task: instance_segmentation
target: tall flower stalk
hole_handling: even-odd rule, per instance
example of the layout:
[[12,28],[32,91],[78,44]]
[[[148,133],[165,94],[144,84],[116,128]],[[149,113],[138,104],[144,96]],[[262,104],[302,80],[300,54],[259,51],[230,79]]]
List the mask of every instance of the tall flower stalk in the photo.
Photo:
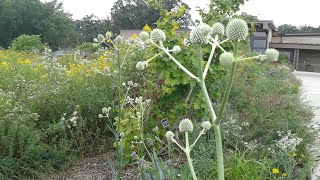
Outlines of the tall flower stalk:
[[[177,53],[182,49],[176,46],[170,50],[163,45],[163,43],[166,39],[165,33],[158,29],[153,30],[150,35],[146,32],[140,33],[140,38],[145,41],[149,41],[153,45],[158,48],[164,53],[183,71],[191,78],[199,84],[202,93],[209,112],[212,125],[214,131],[218,174],[218,180],[224,180],[224,169],[223,154],[221,132],[220,127],[225,108],[231,92],[237,62],[239,61],[257,58],[264,59],[276,59],[278,56],[276,50],[267,50],[265,55],[259,55],[254,57],[244,58],[239,58],[238,51],[239,42],[246,39],[248,34],[248,30],[247,23],[240,19],[231,19],[226,28],[220,23],[216,23],[211,27],[206,24],[201,24],[193,29],[190,34],[190,42],[197,45],[197,65],[198,72],[197,76],[195,75],[181,64],[179,62],[170,52]],[[223,51],[219,58],[221,64],[229,70],[230,74],[220,107],[217,116],[214,109],[206,87],[205,81],[208,70],[211,64],[212,59],[217,47]],[[190,156],[190,152],[195,143],[190,146],[189,142],[188,133],[191,131],[180,131],[185,133],[186,148],[185,148],[178,144],[173,138],[174,134],[169,130],[166,135],[168,139],[173,142],[186,153],[190,169],[193,179],[197,179]],[[212,48],[209,58],[204,68],[203,67],[204,62],[202,52],[202,45],[210,44]],[[221,45],[227,41],[231,41],[234,43],[233,52],[227,52]],[[146,61],[138,62],[137,67],[140,70],[144,70],[146,66],[154,57]],[[219,36],[226,34],[227,39],[219,42]]]

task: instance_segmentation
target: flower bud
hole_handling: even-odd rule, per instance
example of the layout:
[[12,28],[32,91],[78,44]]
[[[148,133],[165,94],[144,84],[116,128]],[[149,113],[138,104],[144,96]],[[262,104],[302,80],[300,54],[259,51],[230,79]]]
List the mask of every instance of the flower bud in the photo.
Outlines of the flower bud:
[[142,71],[143,70],[145,69],[146,63],[142,61],[139,61],[136,65],[136,67],[137,69]]
[[228,24],[227,23],[226,32],[226,36],[231,39],[234,39],[239,41],[241,40],[245,40],[248,34],[248,27],[247,23],[244,20],[236,18],[231,20],[230,20]]
[[96,43],[100,41],[96,38],[95,38],[92,40]]
[[172,50],[174,52],[172,53],[178,54],[181,50],[180,46],[176,45],[175,45]]
[[149,33],[145,31],[141,31],[143,32],[140,32],[139,37],[142,41],[145,41],[149,39]]
[[209,25],[205,24],[202,24],[195,27],[195,28],[191,30],[190,37],[190,41],[193,43],[199,44],[203,44],[207,43],[208,39],[212,36],[210,36],[212,29]]
[[133,82],[132,81],[128,81],[127,85],[128,83],[128,86],[133,86]]
[[104,40],[105,40],[103,35],[102,34],[98,34],[98,39],[100,42],[104,42]]
[[103,118],[103,116],[104,115],[100,114],[99,113],[98,118],[102,119],[100,118]]
[[112,35],[112,32],[108,31],[107,33],[106,31],[106,37],[104,38],[109,39],[110,39]]
[[228,52],[225,52],[220,55],[219,60],[222,66],[227,67],[231,67],[233,60],[234,62],[234,57],[232,53]]
[[122,138],[125,136],[124,132],[120,132],[119,136]]
[[171,141],[173,140],[174,134],[172,131],[167,131],[165,135],[168,140]]
[[102,113],[107,114],[108,113],[108,109],[105,107],[102,108]]
[[115,39],[115,43],[119,45],[123,43],[123,39],[119,34]]
[[212,123],[211,125],[210,121],[204,121],[201,125],[203,129],[208,130],[212,127]]
[[179,131],[182,132],[192,132],[193,130],[193,124],[191,120],[189,119],[184,119],[180,121],[179,126]]
[[162,30],[158,29],[155,29],[151,31],[150,38],[154,43],[160,42],[160,41],[162,42],[166,40],[166,36],[164,32]]

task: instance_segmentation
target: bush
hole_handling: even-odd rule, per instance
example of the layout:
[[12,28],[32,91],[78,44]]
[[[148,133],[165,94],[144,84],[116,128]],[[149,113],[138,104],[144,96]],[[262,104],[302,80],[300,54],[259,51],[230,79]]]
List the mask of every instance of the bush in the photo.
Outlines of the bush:
[[41,40],[40,35],[21,35],[13,40],[11,44],[11,49],[15,50],[16,51],[26,51],[28,52],[35,51],[39,50],[38,51],[42,52],[46,46],[46,45],[41,42]]

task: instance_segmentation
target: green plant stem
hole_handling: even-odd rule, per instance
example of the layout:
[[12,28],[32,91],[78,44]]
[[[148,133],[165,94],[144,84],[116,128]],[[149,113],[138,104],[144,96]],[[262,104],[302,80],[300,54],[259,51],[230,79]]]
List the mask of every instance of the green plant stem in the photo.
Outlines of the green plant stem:
[[[204,80],[206,76],[210,66],[211,62],[213,58],[214,53],[217,45],[216,44],[212,44],[212,47],[210,55],[204,70],[203,75]],[[215,36],[215,41],[219,40],[218,39],[218,35]]]
[[224,180],[224,165],[223,161],[222,142],[220,128],[220,126],[216,124],[216,122],[217,118],[207,91],[205,83],[205,79],[202,75],[202,51],[201,45],[198,45],[197,51],[198,55],[198,67],[201,71],[199,71],[200,80],[200,84],[201,90],[203,94],[205,101],[209,110],[210,115],[213,126],[215,137],[216,149],[216,153],[218,173],[218,180]]
[[246,58],[239,58],[238,61],[250,60],[255,58],[259,58],[264,56],[266,55],[259,55],[255,56]]
[[230,75],[226,89],[224,93],[224,94],[221,106],[219,110],[216,124],[219,125],[221,124],[222,117],[226,106],[227,101],[229,98],[229,97],[231,90],[235,73],[236,66],[236,62],[238,57],[238,41],[236,41],[234,47],[234,56],[235,60],[232,64]]
[[213,126],[215,138],[216,156],[217,160],[218,178],[218,180],[224,180],[224,161],[223,157],[222,142],[221,134],[220,125],[218,125],[214,124]]
[[205,129],[202,129],[195,141],[190,145],[190,151],[191,151],[197,142],[200,138],[201,136],[205,134]]
[[116,142],[117,140],[117,153],[118,167],[118,171],[117,180],[119,180],[121,179],[122,171],[122,159],[123,153],[121,153],[121,149],[122,143],[120,143],[119,136],[120,126],[122,110],[121,103],[121,70],[120,53],[118,49],[117,53],[118,63],[118,74],[118,100],[119,116],[117,124],[118,124],[117,131]]
[[188,163],[193,179],[193,180],[197,180],[197,179],[193,166],[192,161],[190,155],[190,151],[191,151],[190,147],[189,142],[188,132],[185,132],[185,136],[186,144],[185,152],[187,157]]

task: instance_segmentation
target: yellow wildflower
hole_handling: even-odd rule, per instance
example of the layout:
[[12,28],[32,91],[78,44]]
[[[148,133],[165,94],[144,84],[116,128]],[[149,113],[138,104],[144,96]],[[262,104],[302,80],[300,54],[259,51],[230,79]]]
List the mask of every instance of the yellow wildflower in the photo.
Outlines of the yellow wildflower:
[[279,173],[279,169],[277,168],[273,168],[272,171],[273,174],[278,174]]
[[143,30],[147,32],[151,32],[153,30],[146,24],[143,28]]
[[137,39],[138,37],[135,32],[132,36],[133,39]]
[[0,66],[1,67],[5,68],[5,69],[9,67],[9,64],[6,62],[2,62]]
[[288,175],[286,173],[282,173],[281,175],[282,177],[286,177]]
[[47,75],[45,74],[41,75],[40,74],[40,79],[43,80],[45,80],[47,77]]
[[300,155],[302,156],[300,157],[305,158],[305,155],[303,154]]
[[296,158],[297,154],[295,152],[292,154],[294,158],[295,156]]

